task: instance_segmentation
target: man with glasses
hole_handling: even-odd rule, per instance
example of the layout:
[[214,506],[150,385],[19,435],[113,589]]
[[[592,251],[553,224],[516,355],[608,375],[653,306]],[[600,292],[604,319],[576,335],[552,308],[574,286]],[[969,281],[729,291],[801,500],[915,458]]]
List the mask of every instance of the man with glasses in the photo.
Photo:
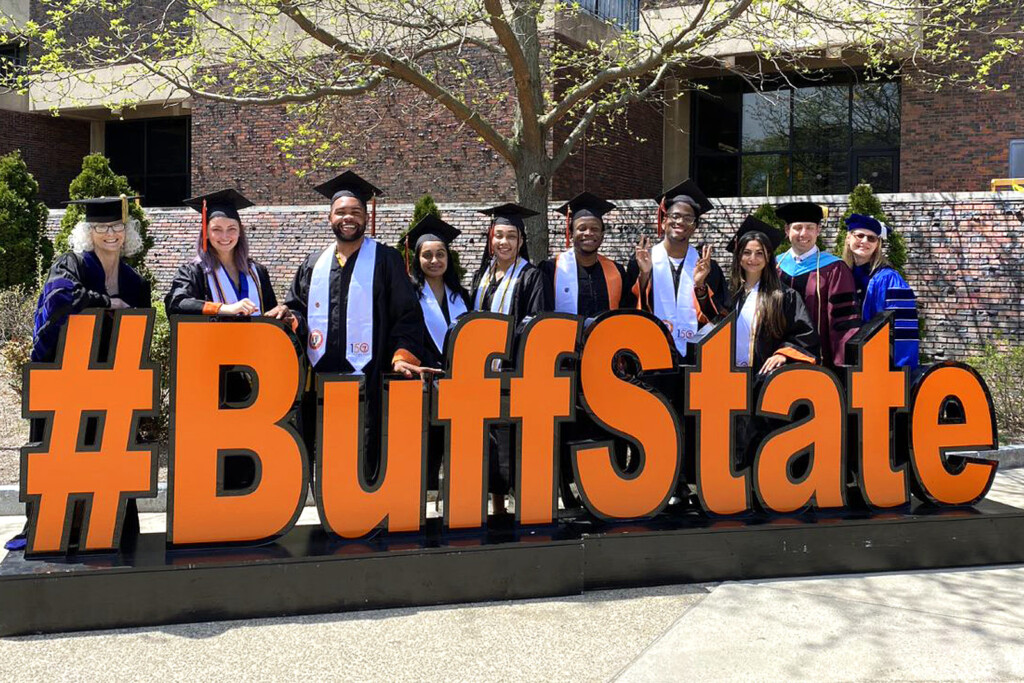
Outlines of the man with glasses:
[[648,236],[642,236],[627,267],[627,282],[634,282],[633,291],[640,308],[651,312],[665,323],[676,349],[684,364],[690,364],[693,346],[703,335],[703,329],[709,322],[702,312],[697,299],[708,302],[713,310],[722,310],[727,296],[727,285],[722,269],[711,257],[711,247],[707,244],[699,251],[690,243],[703,214],[715,208],[694,181],[688,180],[665,191],[655,199],[658,203],[658,236],[662,240],[652,247]]

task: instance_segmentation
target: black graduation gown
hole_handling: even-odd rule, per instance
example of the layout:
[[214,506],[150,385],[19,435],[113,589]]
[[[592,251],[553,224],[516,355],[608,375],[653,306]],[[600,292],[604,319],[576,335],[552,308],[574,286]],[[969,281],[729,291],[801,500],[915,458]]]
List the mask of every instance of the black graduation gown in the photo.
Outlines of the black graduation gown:
[[[82,254],[68,253],[62,255],[52,264],[37,303],[32,353],[31,357],[34,362],[53,362],[60,332],[69,315],[79,313],[88,308],[110,308],[112,296],[106,291],[104,269],[94,252],[89,251]],[[147,308],[151,306],[151,286],[135,270],[122,260],[119,265],[118,282],[119,291],[113,296],[122,300],[133,308]]]
[[[611,309],[604,270],[599,261],[591,266],[584,266],[577,261],[576,265],[578,286],[577,303],[577,314],[587,319],[595,317]],[[547,310],[555,310],[555,297],[554,293],[557,258],[552,258],[541,263],[538,267],[545,279],[546,305]],[[635,308],[636,300],[632,291],[632,282],[627,282],[626,269],[617,262],[612,262],[619,273],[622,287],[618,308],[623,309]]]
[[[207,275],[201,264],[193,261],[180,266],[164,299],[167,315],[178,314],[202,313],[205,303],[216,301],[213,292],[211,292]],[[250,300],[261,303],[261,311],[266,312],[276,307],[278,303],[267,268],[250,259],[250,265],[253,271],[257,284],[260,288],[260,293],[249,292]]]
[[[407,275],[403,258],[397,250],[379,242],[373,277],[373,309],[374,321],[371,359],[364,368],[366,405],[364,442],[368,476],[375,472],[380,447],[379,434],[383,374],[391,371],[394,356],[400,349],[419,360],[425,356],[423,336],[424,324],[414,288]],[[361,250],[357,250],[341,267],[336,258],[332,258],[329,278],[330,306],[325,353],[313,369],[316,374],[335,373],[351,373],[354,369],[345,357],[348,288]],[[314,267],[323,251],[319,250],[309,255],[298,268],[285,303],[298,320],[297,332],[301,346],[305,349],[309,333],[307,305]],[[315,452],[316,416],[316,383],[312,381],[304,398],[302,410],[303,432],[311,458]]]
[[[527,262],[511,292],[512,301],[509,311],[515,326],[513,356],[515,358],[516,348],[525,317],[536,315],[546,310],[546,296],[543,276],[540,269]],[[490,455],[488,459],[489,477],[488,485],[491,494],[508,494],[515,482],[515,463],[513,455],[516,449],[515,432],[507,425],[495,425],[490,430]],[[502,281],[498,280],[489,284],[482,297],[479,311],[488,311],[498,287]],[[474,278],[471,293],[475,303],[478,286],[485,271],[480,271]],[[503,368],[508,369],[513,367],[512,363],[505,362]]]

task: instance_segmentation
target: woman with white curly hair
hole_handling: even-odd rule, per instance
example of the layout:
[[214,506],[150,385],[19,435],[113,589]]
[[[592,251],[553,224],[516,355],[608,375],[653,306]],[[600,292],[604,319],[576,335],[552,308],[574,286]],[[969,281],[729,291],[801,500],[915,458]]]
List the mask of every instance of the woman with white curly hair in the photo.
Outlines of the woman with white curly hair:
[[53,361],[60,332],[69,315],[91,308],[147,308],[151,306],[151,289],[149,283],[123,260],[138,253],[143,247],[138,220],[128,214],[128,202],[137,198],[123,196],[117,197],[103,197],[70,201],[65,203],[85,206],[85,217],[73,229],[70,236],[71,251],[62,255],[53,263],[38,302],[34,320],[32,361]]

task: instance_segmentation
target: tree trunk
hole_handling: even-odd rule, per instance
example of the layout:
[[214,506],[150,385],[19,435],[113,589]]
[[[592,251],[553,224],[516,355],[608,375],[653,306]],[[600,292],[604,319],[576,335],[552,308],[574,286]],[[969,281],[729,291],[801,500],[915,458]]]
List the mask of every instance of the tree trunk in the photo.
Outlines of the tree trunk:
[[550,161],[544,153],[526,154],[522,155],[515,167],[518,203],[527,208],[537,211],[539,215],[526,220],[528,250],[532,262],[538,263],[548,257],[549,242],[547,209],[550,189],[550,176],[548,172]]

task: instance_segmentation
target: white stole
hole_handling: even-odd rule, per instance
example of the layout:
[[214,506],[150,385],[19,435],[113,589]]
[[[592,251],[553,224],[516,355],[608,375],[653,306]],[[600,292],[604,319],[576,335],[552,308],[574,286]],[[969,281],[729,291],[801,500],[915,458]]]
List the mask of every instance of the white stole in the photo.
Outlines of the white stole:
[[[428,283],[424,283],[422,294],[420,298],[420,305],[423,312],[425,323],[431,338],[439,351],[443,354],[445,337],[450,326],[445,320],[442,308]],[[468,311],[461,295],[455,297],[446,284],[443,293],[447,297],[451,322],[453,325],[458,318]]]
[[[372,239],[364,236],[362,245],[350,258],[356,259],[347,293],[346,328],[346,358],[356,374],[360,374],[372,357],[373,345],[373,280],[377,243]],[[325,352],[329,328],[330,290],[329,281],[332,262],[335,258],[336,245],[330,245],[319,257],[313,270],[307,304],[307,320],[309,328],[309,336],[307,342],[307,355],[314,368]]]
[[578,277],[575,254],[572,248],[560,254],[556,258],[554,279],[555,297],[555,312],[574,314],[578,314]]
[[[207,274],[208,285],[216,303],[228,304],[237,303],[238,299],[233,285],[222,264],[218,263],[216,270]],[[255,278],[254,270],[250,266],[244,273],[240,272],[240,277],[244,276],[247,281],[248,297],[256,306],[256,311],[251,315],[260,315],[263,311],[262,292]]]
[[[521,274],[528,262],[517,256],[516,260],[511,271],[507,272],[493,295],[489,311],[508,315],[511,309],[514,288]],[[494,268],[494,263],[483,276],[477,289],[474,302],[474,310],[480,310],[484,294],[490,283],[490,278]]]
[[753,361],[754,352],[753,348],[756,337],[757,322],[756,317],[759,294],[759,281],[746,296],[736,322],[736,365],[740,367],[748,367]]
[[668,327],[675,345],[681,354],[686,355],[688,342],[695,342],[699,339],[697,311],[694,293],[693,272],[699,256],[695,248],[689,247],[681,269],[678,290],[673,286],[672,265],[663,243],[659,243],[651,249],[653,271],[652,276],[654,291],[653,311],[655,316],[662,320]]

